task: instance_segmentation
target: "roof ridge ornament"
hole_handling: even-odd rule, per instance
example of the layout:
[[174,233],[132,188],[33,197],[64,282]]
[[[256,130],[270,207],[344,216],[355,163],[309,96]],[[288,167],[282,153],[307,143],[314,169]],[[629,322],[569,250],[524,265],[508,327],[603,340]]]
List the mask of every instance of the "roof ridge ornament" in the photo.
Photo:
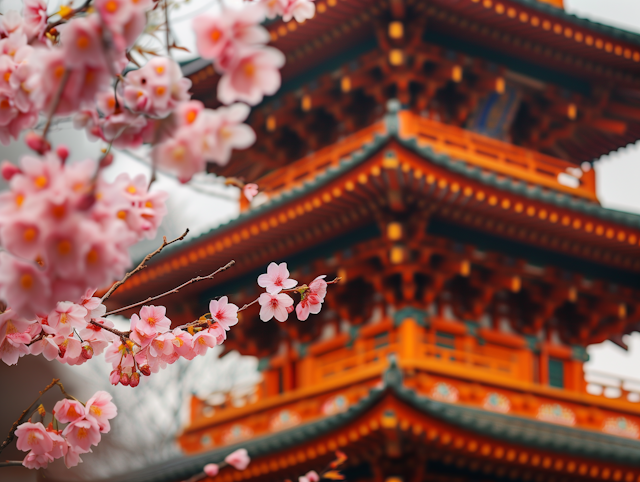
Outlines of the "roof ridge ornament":
[[401,370],[397,363],[396,354],[390,354],[388,358],[389,360],[389,365],[387,369],[383,373],[382,377],[384,388],[391,388],[398,389],[402,387],[403,375]]
[[399,121],[398,114],[402,107],[401,102],[397,99],[389,99],[386,104],[387,112],[384,118],[385,124],[387,128],[387,133],[390,135],[398,135],[399,129]]

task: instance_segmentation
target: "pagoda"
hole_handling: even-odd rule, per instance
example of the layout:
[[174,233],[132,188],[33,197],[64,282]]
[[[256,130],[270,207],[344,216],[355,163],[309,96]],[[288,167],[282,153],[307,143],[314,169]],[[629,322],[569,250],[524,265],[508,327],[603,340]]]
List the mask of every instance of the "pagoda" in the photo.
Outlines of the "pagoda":
[[[191,420],[178,439],[185,456],[114,480],[175,482],[188,478],[239,447],[246,447],[254,461],[244,472],[223,469],[213,482],[296,480],[307,471],[322,469],[339,449],[349,457],[343,473],[348,482],[549,481],[640,481],[640,383],[583,371],[587,346],[608,339],[624,347],[622,336],[640,327],[640,217],[600,207],[592,160],[640,139],[640,36],[565,14],[561,0],[316,0],[316,17],[303,23],[275,21],[267,25],[274,45],[286,54],[282,91],[255,108],[248,121],[258,135],[253,148],[237,153],[226,167],[210,166],[213,173],[257,183],[262,193],[250,203],[241,200],[241,214],[234,220],[162,254],[147,269],[131,277],[109,303],[125,306],[236,260],[236,265],[210,282],[194,284],[165,300],[176,325],[196,319],[214,296],[227,295],[239,306],[259,296],[256,279],[270,261],[287,262],[294,278],[308,283],[321,273],[342,280],[330,288],[321,313],[304,321],[260,322],[256,305],[245,311],[223,347],[259,358],[263,381],[256,386],[191,401]],[[193,82],[194,96],[215,107],[216,74],[209,63],[199,59],[182,67]]]

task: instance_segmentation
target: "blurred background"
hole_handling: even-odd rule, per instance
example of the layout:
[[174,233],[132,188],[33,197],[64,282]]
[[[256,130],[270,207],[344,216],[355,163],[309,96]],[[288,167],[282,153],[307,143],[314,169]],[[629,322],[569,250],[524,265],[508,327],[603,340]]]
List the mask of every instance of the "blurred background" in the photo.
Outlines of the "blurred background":
[[[0,437],[4,434],[23,409],[31,403],[38,391],[55,377],[61,378],[68,391],[85,400],[98,388],[113,393],[119,412],[110,432],[94,452],[83,457],[85,463],[68,471],[58,462],[50,469],[56,480],[92,480],[146,466],[168,458],[179,452],[174,438],[188,418],[188,400],[191,393],[203,398],[220,396],[235,390],[241,395],[259,380],[258,360],[232,352],[219,359],[218,350],[213,350],[205,357],[199,357],[192,362],[180,361],[156,376],[146,379],[136,389],[108,384],[108,366],[102,359],[95,359],[80,367],[70,367],[38,357],[24,356],[16,366],[0,365]],[[134,248],[133,256],[138,259],[157,246],[162,236],[175,237],[189,227],[193,237],[238,215],[238,188],[224,187],[221,180],[210,174],[197,176],[190,184],[182,185],[173,178],[161,174],[154,188],[169,191],[169,212],[155,240],[142,243]],[[604,207],[640,214],[640,145],[630,145],[595,162],[598,197]],[[640,3],[636,0],[565,0],[565,10],[578,16],[640,33]],[[590,360],[584,368],[625,377],[636,377],[640,361],[640,334],[636,333],[624,338],[630,349],[625,351],[610,342],[589,346]],[[84,133],[63,122],[57,125],[52,134],[54,143],[63,143],[71,147],[71,159],[96,158],[102,145],[88,141]],[[193,0],[173,12],[171,23],[181,43],[194,52],[194,45],[190,21],[194,15],[217,7],[209,0]],[[108,169],[107,176],[112,179],[122,172],[149,174],[145,151],[133,153],[116,151],[114,164]],[[2,470],[0,481],[36,481],[37,472],[17,468]],[[26,150],[20,141],[0,148],[1,157],[15,163]],[[20,1],[1,0],[0,10],[20,9]],[[3,453],[3,458],[16,459],[23,454],[12,448]],[[54,391],[44,399],[50,403],[58,399],[58,393]],[[193,54],[180,53],[181,60],[193,59]],[[119,322],[126,327],[127,319]]]

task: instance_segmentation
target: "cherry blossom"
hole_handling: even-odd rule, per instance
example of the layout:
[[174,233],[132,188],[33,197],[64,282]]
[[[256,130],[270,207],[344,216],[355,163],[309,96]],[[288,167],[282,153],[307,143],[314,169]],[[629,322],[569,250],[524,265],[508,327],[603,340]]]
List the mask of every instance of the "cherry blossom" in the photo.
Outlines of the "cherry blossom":
[[231,64],[218,83],[217,95],[219,100],[226,105],[238,101],[246,102],[251,105],[255,105],[262,101],[265,95],[273,95],[280,88],[281,78],[279,70],[285,63],[285,57],[279,50],[269,47],[265,47],[258,49],[251,48],[245,49],[240,49],[237,55],[237,60]]
[[323,275],[318,277],[311,282],[306,290],[302,292],[302,298],[296,309],[297,316],[300,321],[304,321],[308,318],[309,314],[317,314],[321,311],[322,304],[326,295],[327,285],[326,281],[324,281],[325,275]]
[[28,468],[33,469],[38,469],[47,467],[49,463],[53,462],[54,458],[51,454],[47,452],[42,454],[38,454],[31,450],[27,455],[23,461],[23,465]]
[[127,107],[135,113],[143,113],[149,116],[161,118],[167,116],[176,108],[179,103],[189,100],[188,90],[191,86],[191,81],[182,75],[179,65],[173,60],[162,57],[156,57],[139,69],[131,72],[126,77],[124,92],[124,100]]
[[99,427],[97,423],[88,419],[82,418],[69,424],[61,434],[68,440],[70,446],[79,453],[85,453],[89,452],[91,445],[98,445],[101,438]]
[[298,482],[319,482],[320,478],[320,477],[317,472],[312,470],[303,476],[300,476],[298,480],[300,481]]
[[28,422],[20,425],[15,432],[17,439],[16,445],[19,450],[26,451],[30,451],[35,455],[42,455],[53,450],[53,442],[49,436],[42,423],[32,423]]
[[279,0],[283,6],[281,15],[284,22],[288,22],[293,18],[299,23],[301,23],[308,19],[314,18],[315,12],[315,4],[313,0]]
[[54,407],[54,413],[58,421],[62,423],[70,423],[85,417],[85,407],[79,402],[75,400],[64,399],[57,402]]
[[223,296],[218,300],[212,300],[209,305],[212,320],[218,323],[226,330],[230,330],[230,327],[236,325],[238,322],[238,306],[228,302],[228,296]]
[[246,469],[250,463],[250,458],[246,449],[242,448],[233,452],[223,459],[230,465],[236,469],[241,471]]
[[297,285],[297,281],[289,278],[289,272],[287,268],[287,264],[283,262],[278,265],[274,262],[271,262],[267,268],[267,273],[263,274],[258,277],[258,285],[266,289],[267,292],[271,294],[276,294],[285,289],[291,289]]
[[287,308],[292,306],[294,302],[292,298],[286,294],[282,293],[274,294],[264,293],[259,296],[259,304],[261,305],[260,314],[260,319],[265,322],[275,317],[275,319],[281,322],[287,321],[288,313]]
[[254,183],[246,183],[242,190],[243,194],[250,203],[253,199],[258,193],[259,192],[258,185]]
[[97,391],[87,402],[85,406],[86,414],[86,418],[94,421],[98,426],[101,433],[108,433],[110,430],[109,420],[114,418],[117,414],[117,408],[112,402],[112,396],[108,393],[104,391]]
[[209,477],[214,477],[218,474],[219,470],[219,466],[216,464],[211,463],[204,466],[203,470],[205,474]]
[[193,27],[196,38],[196,44],[198,51],[203,58],[216,60],[218,70],[224,70],[225,63],[232,61],[236,49],[246,46],[265,44],[269,41],[269,32],[259,24],[265,19],[265,10],[263,6],[256,3],[239,10],[227,10],[222,13],[211,14],[207,13],[195,18],[193,22]]

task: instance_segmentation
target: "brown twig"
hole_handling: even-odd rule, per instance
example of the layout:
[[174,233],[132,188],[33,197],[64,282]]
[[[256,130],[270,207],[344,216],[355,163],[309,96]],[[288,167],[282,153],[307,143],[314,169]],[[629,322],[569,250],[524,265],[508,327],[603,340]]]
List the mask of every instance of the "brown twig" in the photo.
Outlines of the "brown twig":
[[131,332],[131,331],[124,332],[117,330],[117,329],[106,326],[99,323],[94,320],[90,320],[89,323],[95,326],[110,332],[114,334],[120,338],[128,338]]
[[[158,254],[167,246],[176,242],[184,239],[189,232],[188,228],[182,235],[175,239],[171,241],[167,242],[166,237],[167,236],[163,237],[163,244],[157,249],[153,252],[148,254],[139,264],[135,269],[129,272],[119,281],[113,284],[107,293],[102,297],[101,302],[103,303],[123,284],[134,274],[139,271],[145,268],[148,261],[153,257]],[[108,314],[114,314],[113,313],[106,313]]]
[[49,390],[55,386],[58,386],[64,396],[73,400],[77,400],[66,392],[62,384],[59,379],[53,379],[51,383],[44,388],[43,390],[39,392],[39,396],[37,398],[28,408],[24,410],[19,418],[13,424],[11,428],[7,437],[0,446],[0,453],[14,440],[15,432],[18,427],[24,420],[26,416],[30,413],[33,408],[40,400],[43,395]]
[[20,461],[12,461],[6,460],[8,461],[0,462],[0,467],[18,466],[22,466],[24,462]]
[[232,259],[229,263],[210,274],[205,276],[198,276],[180,285],[179,286],[161,294],[148,298],[144,300],[106,313],[105,316],[107,316],[123,312],[156,300],[168,295],[176,293],[181,289],[196,282],[211,279],[216,275],[230,268],[236,263]]
[[59,105],[63,92],[68,80],[70,73],[70,69],[65,69],[59,86],[54,98],[52,106],[42,133],[42,138],[46,140],[46,137],[50,127],[52,120]]

